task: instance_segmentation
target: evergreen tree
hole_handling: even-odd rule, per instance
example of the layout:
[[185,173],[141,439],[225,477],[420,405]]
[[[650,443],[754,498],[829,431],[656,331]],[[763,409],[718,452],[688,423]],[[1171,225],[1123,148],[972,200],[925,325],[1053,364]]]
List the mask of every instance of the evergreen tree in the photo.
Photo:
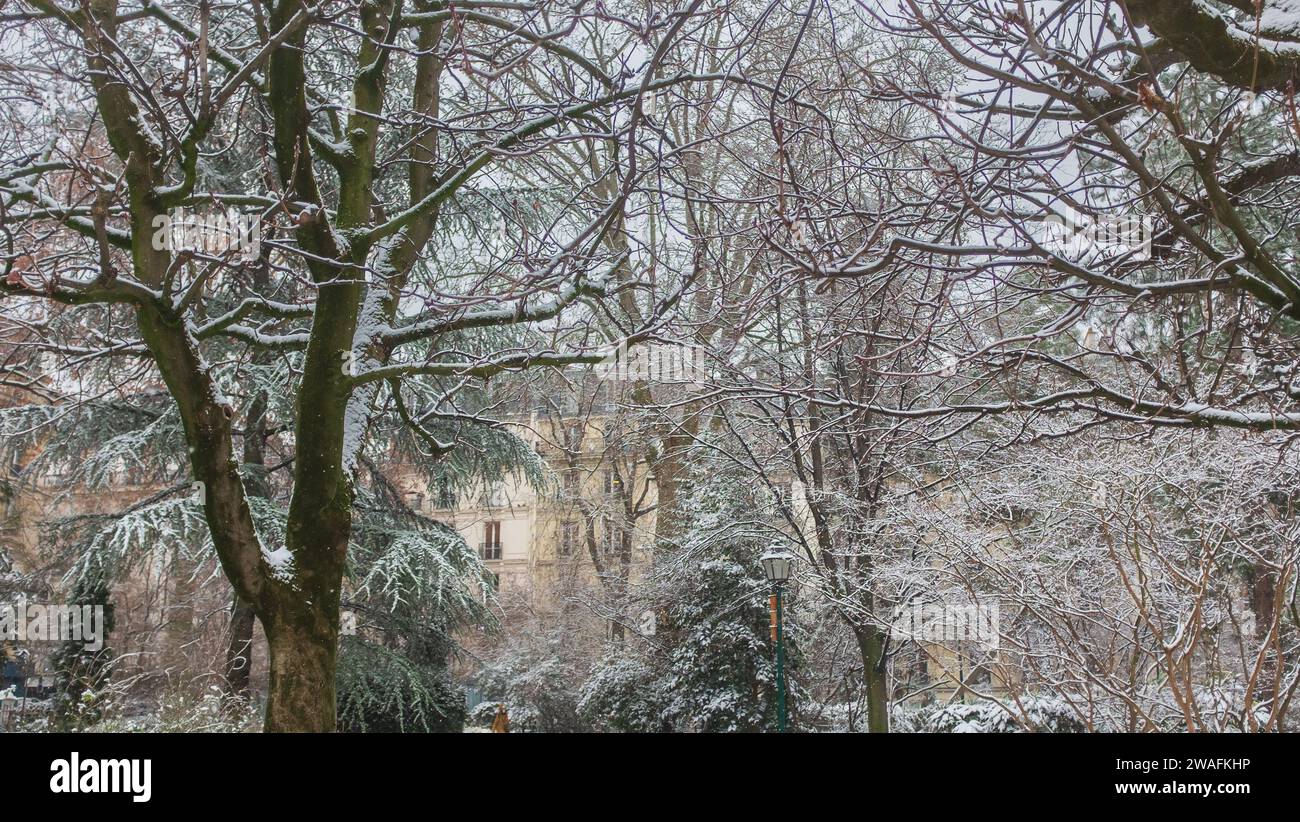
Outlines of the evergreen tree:
[[[770,587],[759,560],[765,552],[788,545],[788,538],[774,526],[770,513],[773,501],[765,489],[757,490],[719,462],[706,458],[694,467],[685,489],[680,543],[661,546],[652,589],[670,629],[660,637],[664,644],[647,652],[618,651],[603,660],[583,689],[582,710],[594,721],[621,731],[697,731],[713,732],[774,730],[777,725],[777,684],[774,646],[771,640],[769,602]],[[798,684],[801,661],[792,589],[787,591],[785,622],[788,704],[792,717],[802,692]]]

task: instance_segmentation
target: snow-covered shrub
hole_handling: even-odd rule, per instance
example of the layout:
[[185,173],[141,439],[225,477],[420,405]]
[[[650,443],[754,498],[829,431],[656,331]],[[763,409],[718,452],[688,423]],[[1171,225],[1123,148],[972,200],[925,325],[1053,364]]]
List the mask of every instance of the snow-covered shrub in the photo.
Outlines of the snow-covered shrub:
[[[809,702],[804,703],[802,714],[805,723],[799,729],[812,732],[833,733],[861,732],[866,730],[865,705],[840,702]],[[891,730],[900,731],[896,727],[898,714],[896,712],[891,720]]]
[[[1212,732],[1251,732],[1267,725],[1270,715],[1269,709],[1256,703],[1252,705],[1254,728],[1248,720],[1245,697],[1246,689],[1241,683],[1218,684],[1195,687],[1193,693],[1197,712],[1206,729]],[[1185,730],[1185,726],[1170,730]]]
[[935,733],[1015,733],[1036,732],[1073,733],[1086,731],[1084,725],[1064,701],[1050,696],[1024,696],[1017,702],[1009,700],[1003,703],[982,700],[969,703],[957,703],[941,706],[928,706],[915,709],[896,708],[892,719],[893,729],[898,732]]
[[603,659],[584,683],[581,690],[579,709],[586,718],[599,728],[625,732],[652,732],[660,729],[663,724],[663,703],[654,669],[642,659],[626,654],[614,654]]
[[493,702],[482,702],[470,709],[467,714],[465,723],[466,727],[477,731],[490,729],[497,712],[499,703]]
[[472,716],[473,725],[489,726],[497,704],[505,704],[509,716],[511,732],[583,732],[592,730],[591,725],[579,712],[579,688],[584,677],[575,663],[556,646],[515,648],[492,659],[477,677],[477,684],[487,699]]
[[[127,697],[120,688],[110,688],[101,693],[86,691],[83,697],[92,704],[95,718],[76,727],[78,731],[90,733],[232,733],[257,731],[261,720],[260,706],[247,703],[232,703],[220,687],[214,685],[198,694],[179,690],[166,692],[154,699],[143,700]],[[40,704],[28,705],[28,711],[38,717],[29,721],[26,731],[57,731],[62,727],[45,712]]]
[[200,733],[252,732],[258,730],[261,718],[260,706],[245,702],[232,702],[221,687],[213,685],[197,696],[182,692],[164,698],[158,710],[141,729],[157,732]]

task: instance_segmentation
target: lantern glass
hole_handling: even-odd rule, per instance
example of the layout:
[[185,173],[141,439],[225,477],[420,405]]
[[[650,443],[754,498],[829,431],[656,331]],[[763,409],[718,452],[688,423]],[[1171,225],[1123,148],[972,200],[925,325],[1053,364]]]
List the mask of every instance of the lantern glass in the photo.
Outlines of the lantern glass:
[[770,552],[761,557],[765,573],[770,582],[782,583],[789,580],[792,556],[782,552]]

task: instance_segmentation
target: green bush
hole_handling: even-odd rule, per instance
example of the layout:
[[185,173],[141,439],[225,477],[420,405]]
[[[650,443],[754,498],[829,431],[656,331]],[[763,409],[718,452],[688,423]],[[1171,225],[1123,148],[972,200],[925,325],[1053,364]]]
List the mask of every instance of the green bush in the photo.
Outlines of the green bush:
[[423,665],[392,649],[354,637],[344,637],[337,670],[338,724],[341,731],[363,733],[460,732],[465,720],[465,701],[462,689],[453,682],[444,665]]

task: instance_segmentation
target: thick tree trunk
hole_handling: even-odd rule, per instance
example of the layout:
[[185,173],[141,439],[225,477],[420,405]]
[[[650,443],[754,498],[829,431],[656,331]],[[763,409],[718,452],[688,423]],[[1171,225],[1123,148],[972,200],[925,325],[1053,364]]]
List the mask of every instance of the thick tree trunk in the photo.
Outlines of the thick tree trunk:
[[342,582],[351,527],[352,488],[344,473],[336,470],[298,479],[288,518],[287,547],[293,559],[291,567],[279,569],[289,577],[276,580],[259,615],[269,640],[270,678],[265,730],[269,732],[333,732],[336,721],[336,671]]
[[267,634],[270,660],[270,678],[265,727],[267,732],[333,732],[336,721],[336,667],[338,643],[340,598],[347,544],[351,529],[351,488],[344,482],[332,504],[313,507],[296,492],[294,502],[300,507],[296,513],[291,505],[288,532],[288,547],[295,561],[288,570],[292,581],[276,581],[259,616]]
[[265,722],[266,732],[333,732],[336,720],[336,694],[335,681],[338,629],[337,608],[331,615],[325,607],[294,613],[284,613],[264,622],[267,631],[270,657],[270,680]]
[[864,671],[864,684],[867,694],[867,709],[868,733],[887,733],[889,729],[889,698],[887,670],[882,657],[885,649],[885,637],[882,632],[873,628],[853,628],[859,645]]

